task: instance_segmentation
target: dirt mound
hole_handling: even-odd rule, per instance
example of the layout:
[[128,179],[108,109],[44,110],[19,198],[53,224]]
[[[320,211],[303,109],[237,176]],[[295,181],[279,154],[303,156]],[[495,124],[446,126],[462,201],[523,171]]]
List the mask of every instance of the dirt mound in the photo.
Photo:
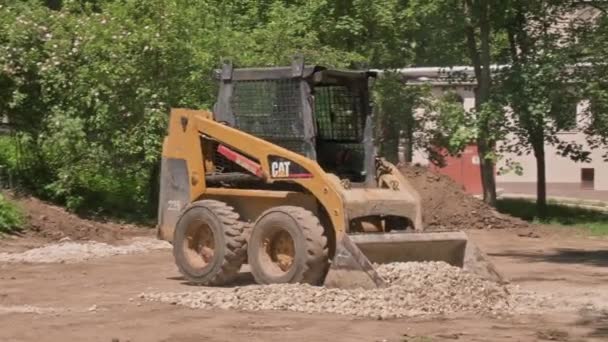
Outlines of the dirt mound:
[[475,229],[497,229],[526,227],[530,224],[517,218],[499,213],[493,208],[489,206],[482,201],[464,192],[464,188],[448,177],[434,172],[424,166],[400,166],[401,171],[419,193],[422,199],[423,219],[426,229],[431,230],[441,230],[445,229],[452,230]]
[[48,241],[57,241],[66,238],[73,240],[91,240],[101,242],[113,242],[131,237],[145,235],[151,235],[151,230],[134,225],[108,222],[101,222],[84,219],[67,211],[61,207],[49,204],[33,197],[17,196],[8,193],[9,198],[17,203],[23,210],[26,216],[26,225],[23,233],[27,236],[38,238]]

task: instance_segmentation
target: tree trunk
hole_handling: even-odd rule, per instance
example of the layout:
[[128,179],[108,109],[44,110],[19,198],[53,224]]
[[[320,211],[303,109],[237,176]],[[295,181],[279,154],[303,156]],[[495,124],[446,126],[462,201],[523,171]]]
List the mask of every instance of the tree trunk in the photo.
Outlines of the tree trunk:
[[46,0],[46,6],[50,8],[52,10],[61,10],[62,6],[62,0]]
[[[477,37],[473,23],[473,19],[475,16],[473,8],[474,4],[472,0],[464,0],[464,11],[467,18],[467,23],[465,30],[469,55],[473,63],[477,81],[476,96],[476,110],[479,116],[484,104],[488,102],[490,98],[492,81],[490,66],[491,66],[490,42],[491,28],[489,17],[490,5],[487,0],[482,0],[478,3],[479,9],[479,35],[480,43],[478,48]],[[480,169],[484,200],[488,205],[496,206],[496,189],[493,160],[488,158],[488,154],[494,152],[495,144],[491,135],[489,122],[490,118],[478,117],[479,136],[477,140],[479,159],[480,157]]]
[[534,152],[536,161],[537,171],[537,215],[541,218],[545,218],[547,215],[547,205],[546,182],[546,167],[545,158],[544,143],[542,142],[539,144],[535,144],[534,148]]
[[405,141],[406,145],[405,146],[405,159],[408,164],[411,164],[413,160],[413,128],[411,124],[406,128],[405,139],[407,140]]
[[399,131],[398,147],[399,163],[404,163],[411,164],[413,160],[413,131],[410,125],[403,130]]
[[480,138],[478,141],[478,152],[480,159],[480,169],[483,192],[483,196],[484,202],[492,206],[496,206],[496,189],[494,169],[495,169],[493,161],[484,157],[491,151]]
[[148,215],[153,217],[157,214],[160,192],[160,177],[161,161],[159,161],[150,166],[150,173],[148,181],[148,189],[149,193],[148,202]]

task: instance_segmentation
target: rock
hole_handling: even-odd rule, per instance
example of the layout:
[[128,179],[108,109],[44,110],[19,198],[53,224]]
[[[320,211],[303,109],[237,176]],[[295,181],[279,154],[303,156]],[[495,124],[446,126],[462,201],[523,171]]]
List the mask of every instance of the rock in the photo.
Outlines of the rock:
[[312,313],[332,313],[384,320],[401,317],[444,314],[459,312],[490,313],[507,309],[512,300],[511,295],[505,289],[504,285],[485,279],[442,262],[424,262],[420,263],[396,263],[377,266],[377,272],[390,283],[387,288],[368,290],[356,289],[352,290],[340,289],[332,289],[299,284],[252,285],[239,288],[237,296],[232,288],[202,287],[195,291],[178,293],[166,292],[153,292],[140,294],[140,298],[149,301],[156,301],[185,306],[196,309],[216,308],[221,309],[233,309],[249,311],[278,310]]
[[87,311],[92,312],[97,310],[97,305],[93,305],[87,309],[89,310]]

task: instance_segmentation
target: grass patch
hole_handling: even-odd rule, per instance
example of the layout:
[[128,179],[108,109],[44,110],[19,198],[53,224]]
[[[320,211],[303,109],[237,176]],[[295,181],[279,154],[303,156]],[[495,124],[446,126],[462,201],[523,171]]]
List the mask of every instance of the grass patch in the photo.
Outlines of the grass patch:
[[0,235],[13,233],[19,231],[23,225],[24,219],[23,213],[21,211],[15,204],[9,201],[0,193]]
[[581,227],[586,229],[593,235],[608,235],[608,213],[598,210],[562,205],[549,200],[547,211],[547,217],[542,219],[537,216],[536,205],[534,201],[526,199],[499,199],[497,205],[497,209],[502,213],[517,217],[527,221],[558,226],[571,227]]

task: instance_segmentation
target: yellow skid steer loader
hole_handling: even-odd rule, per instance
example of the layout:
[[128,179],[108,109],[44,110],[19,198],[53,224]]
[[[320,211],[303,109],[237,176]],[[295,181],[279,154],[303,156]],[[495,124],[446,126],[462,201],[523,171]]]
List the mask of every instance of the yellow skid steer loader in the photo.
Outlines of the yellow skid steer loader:
[[159,238],[172,242],[175,261],[182,274],[192,282],[208,285],[226,285],[235,279],[242,265],[247,263],[256,281],[261,284],[282,283],[305,283],[347,288],[383,286],[384,280],[374,271],[373,263],[438,260],[463,267],[467,237],[463,232],[423,232],[421,201],[418,194],[393,164],[375,156],[369,87],[376,75],[367,71],[330,70],[319,66],[306,66],[301,58],[295,57],[290,67],[235,69],[227,62],[218,72],[219,96],[212,112],[177,108],[171,111],[168,133],[163,144],[158,233]]

